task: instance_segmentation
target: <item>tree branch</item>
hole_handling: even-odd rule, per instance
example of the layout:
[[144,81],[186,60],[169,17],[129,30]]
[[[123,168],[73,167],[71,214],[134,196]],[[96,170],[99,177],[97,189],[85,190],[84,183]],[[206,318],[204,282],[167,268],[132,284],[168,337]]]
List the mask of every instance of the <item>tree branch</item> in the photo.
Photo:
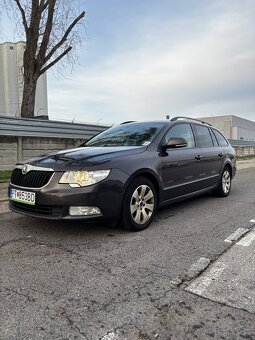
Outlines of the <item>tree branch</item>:
[[52,49],[45,58],[45,63],[50,60],[50,59],[57,50],[57,49],[63,45],[63,44],[67,39],[67,38],[74,27],[85,15],[85,11],[83,11],[70,25],[61,39]]
[[[38,55],[38,60],[40,69],[45,63],[45,57],[52,29],[54,12],[54,8],[56,3],[56,0],[49,0],[51,1],[46,1],[49,3],[48,16],[44,31],[43,37]],[[44,3],[41,3],[41,5],[44,5]]]
[[23,25],[26,33],[26,37],[28,34],[28,27],[26,19],[25,12],[19,0],[13,0],[15,1],[18,8],[21,14],[22,18]]
[[47,65],[42,69],[41,70],[39,74],[40,77],[43,73],[44,73],[55,64],[61,59],[68,53],[72,50],[72,47],[71,46],[69,47],[55,59],[50,63]]

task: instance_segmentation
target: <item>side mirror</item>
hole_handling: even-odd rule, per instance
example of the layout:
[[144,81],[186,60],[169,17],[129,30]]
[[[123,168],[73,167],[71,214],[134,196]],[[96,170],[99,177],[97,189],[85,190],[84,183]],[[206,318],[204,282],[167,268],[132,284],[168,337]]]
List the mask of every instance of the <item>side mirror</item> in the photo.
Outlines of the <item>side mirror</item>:
[[165,150],[173,148],[179,148],[186,147],[187,145],[187,141],[183,138],[179,137],[181,138],[170,138],[170,139],[167,144],[162,146],[163,150]]

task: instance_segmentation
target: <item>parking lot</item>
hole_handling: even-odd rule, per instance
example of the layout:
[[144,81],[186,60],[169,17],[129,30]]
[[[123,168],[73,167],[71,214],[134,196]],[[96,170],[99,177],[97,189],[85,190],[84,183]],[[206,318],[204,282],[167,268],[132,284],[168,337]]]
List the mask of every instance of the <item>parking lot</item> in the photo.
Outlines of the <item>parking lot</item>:
[[217,198],[209,194],[162,209],[158,212],[150,228],[138,233],[129,233],[119,227],[111,227],[104,225],[40,220],[25,217],[9,212],[1,214],[0,244],[0,339],[101,339],[105,340],[126,339],[255,339],[255,275],[254,266],[255,244],[255,168],[239,171],[234,180],[230,196],[226,198]]

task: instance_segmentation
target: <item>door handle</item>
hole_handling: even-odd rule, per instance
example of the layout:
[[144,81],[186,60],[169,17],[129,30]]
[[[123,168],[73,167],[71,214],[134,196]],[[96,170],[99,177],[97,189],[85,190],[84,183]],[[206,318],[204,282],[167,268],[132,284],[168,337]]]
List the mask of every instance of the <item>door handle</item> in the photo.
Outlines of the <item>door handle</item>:
[[223,155],[223,153],[221,152],[217,155],[220,157],[224,156]]
[[202,155],[197,155],[196,154],[195,159],[200,160],[202,157]]

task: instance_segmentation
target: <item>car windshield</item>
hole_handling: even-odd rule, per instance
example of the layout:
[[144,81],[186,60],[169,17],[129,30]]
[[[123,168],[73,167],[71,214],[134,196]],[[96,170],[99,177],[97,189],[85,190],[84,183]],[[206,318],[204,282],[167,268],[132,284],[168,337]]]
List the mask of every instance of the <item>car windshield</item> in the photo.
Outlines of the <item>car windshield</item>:
[[95,147],[118,146],[144,146],[149,145],[161,129],[165,126],[164,122],[151,123],[138,123],[126,124],[120,125],[116,127],[110,128],[89,140],[85,145],[89,147],[91,146]]

